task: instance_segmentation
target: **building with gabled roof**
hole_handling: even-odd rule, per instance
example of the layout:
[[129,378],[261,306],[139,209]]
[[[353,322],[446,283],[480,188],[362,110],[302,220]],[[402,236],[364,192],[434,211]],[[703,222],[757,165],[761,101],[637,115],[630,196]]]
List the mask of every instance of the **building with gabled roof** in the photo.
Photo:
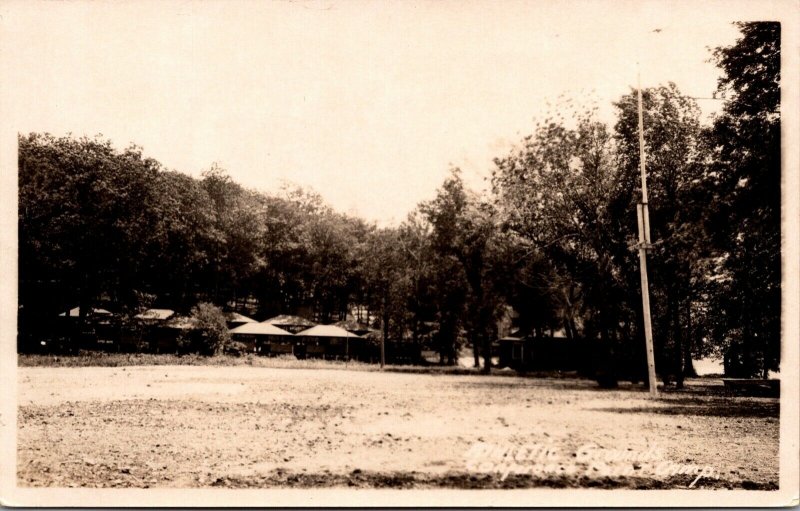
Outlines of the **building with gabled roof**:
[[248,352],[254,352],[266,355],[271,355],[294,354],[295,350],[295,342],[291,333],[273,324],[262,322],[254,322],[250,323],[246,323],[234,328],[229,331],[233,340],[245,344]]

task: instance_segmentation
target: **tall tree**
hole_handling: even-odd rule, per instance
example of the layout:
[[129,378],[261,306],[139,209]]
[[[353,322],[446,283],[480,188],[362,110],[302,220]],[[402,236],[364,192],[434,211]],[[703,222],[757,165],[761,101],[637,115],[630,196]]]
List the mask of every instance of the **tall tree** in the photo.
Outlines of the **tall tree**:
[[710,220],[710,230],[715,233],[713,240],[720,252],[721,272],[714,281],[716,285],[714,308],[718,319],[712,335],[725,354],[726,373],[747,376],[758,374],[766,376],[768,370],[777,370],[780,359],[781,264],[780,201],[781,160],[780,81],[781,26],[776,22],[737,23],[741,36],[733,46],[717,48],[713,54],[723,74],[718,83],[718,94],[727,99],[722,114],[717,119],[710,134],[714,148],[714,177],[718,191],[713,208],[715,213]]
[[521,146],[505,158],[497,159],[493,179],[494,191],[508,228],[529,245],[532,257],[544,256],[549,259],[559,277],[552,280],[560,287],[561,311],[564,328],[568,336],[589,335],[609,340],[615,337],[620,315],[617,309],[619,290],[619,272],[613,257],[612,246],[620,244],[612,224],[615,219],[609,216],[608,202],[615,190],[616,170],[613,164],[613,143],[607,128],[593,120],[591,112],[578,115],[576,128],[569,128],[564,119],[549,119],[537,125],[534,134],[525,138]]
[[262,263],[259,257],[260,242],[264,225],[262,204],[259,195],[244,189],[233,181],[224,169],[215,163],[211,168],[203,172],[201,184],[211,200],[215,229],[219,235],[209,247],[211,258],[212,284],[207,298],[219,303],[227,303],[240,295],[248,295],[250,291],[249,287],[252,277]]
[[595,371],[611,384],[617,376],[626,376],[634,380],[641,379],[646,368],[641,330],[641,302],[634,281],[638,287],[638,273],[632,250],[636,226],[633,181],[628,181],[617,158],[617,141],[610,130],[596,119],[594,110],[578,111],[568,105],[562,105],[558,112],[537,124],[532,135],[528,136],[506,157],[497,159],[492,181],[495,196],[507,229],[526,245],[532,265],[539,261],[541,280],[538,287],[548,286],[546,302],[551,304],[568,338],[582,338],[592,342],[592,351],[597,350]]
[[401,338],[404,332],[404,325],[405,272],[403,272],[403,255],[400,250],[398,235],[398,230],[390,228],[376,230],[369,234],[365,248],[367,256],[364,261],[365,300],[367,304],[370,315],[374,315],[377,320],[376,326],[380,327],[383,343],[382,348],[381,361],[383,365],[385,358],[385,343],[394,338]]
[[154,295],[162,305],[186,311],[200,299],[204,299],[211,294],[215,282],[216,266],[213,259],[216,249],[224,240],[224,233],[219,230],[216,222],[213,202],[200,181],[181,173],[169,171],[159,173],[153,183],[155,191],[153,200],[144,206],[159,218],[152,231],[153,243],[147,254],[146,262],[149,269],[144,282],[148,293]]
[[497,217],[494,207],[489,203],[481,200],[465,188],[458,169],[453,169],[433,200],[421,205],[420,210],[432,226],[432,238],[434,249],[443,257],[452,258],[460,264],[469,288],[466,323],[474,349],[475,366],[479,366],[479,357],[482,352],[484,360],[483,372],[490,372],[492,361],[491,343],[495,334],[494,323],[499,312],[500,300],[495,286]]
[[433,345],[438,352],[441,364],[456,365],[463,339],[461,333],[463,328],[468,286],[465,281],[463,269],[457,260],[447,255],[443,256],[434,243],[433,228],[418,207],[400,226],[399,239],[404,270],[407,277],[406,320],[413,342],[422,342],[423,339]]
[[[685,374],[694,375],[692,360],[693,333],[689,329],[692,304],[698,292],[695,282],[701,260],[709,254],[703,225],[709,198],[705,167],[708,162],[706,147],[702,140],[699,113],[695,100],[682,94],[674,83],[664,86],[645,89],[642,94],[651,237],[655,243],[649,258],[649,272],[658,370],[666,377],[675,376],[678,386],[682,385]],[[615,214],[633,220],[632,212],[641,198],[640,184],[637,92],[633,91],[616,102],[619,117],[615,127],[619,173],[619,184],[613,207]],[[624,234],[631,239],[637,235],[635,222],[629,221],[622,224]],[[632,296],[640,288],[638,280],[629,272],[628,287]],[[638,266],[629,253],[625,256],[630,267]]]

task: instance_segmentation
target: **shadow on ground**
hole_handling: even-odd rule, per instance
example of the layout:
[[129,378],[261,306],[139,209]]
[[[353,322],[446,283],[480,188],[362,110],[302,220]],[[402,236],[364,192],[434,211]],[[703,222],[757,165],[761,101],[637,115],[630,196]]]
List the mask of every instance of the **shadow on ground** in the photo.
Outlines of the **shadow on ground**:
[[778,418],[780,414],[780,405],[777,399],[717,398],[700,399],[693,397],[679,398],[681,397],[660,398],[654,401],[654,406],[627,407],[594,408],[595,411],[611,412],[624,414],[629,413],[636,413],[670,415],[753,418]]
[[[440,488],[463,489],[510,489],[533,488],[583,488],[606,489],[687,489],[693,478],[688,476],[673,476],[663,480],[640,477],[590,478],[585,476],[575,477],[564,476],[543,478],[534,477],[527,475],[512,475],[504,479],[494,475],[455,473],[434,475],[411,472],[387,473],[354,471],[348,474],[331,474],[287,473],[280,470],[271,474],[255,477],[220,477],[209,484],[214,487],[246,488],[285,487],[307,488],[316,487],[343,487],[409,489]],[[775,490],[779,487],[774,482],[760,483],[746,480],[742,481],[731,481],[706,479],[698,481],[694,488],[713,489]]]

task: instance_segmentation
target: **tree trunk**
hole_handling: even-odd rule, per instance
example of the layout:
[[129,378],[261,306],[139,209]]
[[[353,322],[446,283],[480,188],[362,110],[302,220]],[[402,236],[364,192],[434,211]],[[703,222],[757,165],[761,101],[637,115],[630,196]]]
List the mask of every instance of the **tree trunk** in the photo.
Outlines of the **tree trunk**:
[[483,373],[490,374],[492,365],[492,341],[491,337],[485,328],[482,332],[482,342],[484,357],[484,362]]
[[570,338],[574,340],[578,338],[578,330],[575,321],[574,317],[570,317],[569,320]]
[[[675,345],[674,360],[676,388],[680,389],[683,388],[684,380],[683,366],[684,358],[684,347],[680,317],[680,304],[679,299],[673,296],[670,301],[670,310],[672,318],[674,342]],[[673,288],[672,293],[677,294]]]
[[388,339],[389,331],[389,323],[388,300],[385,294],[383,300],[383,313],[382,317],[383,329],[383,333],[380,346],[380,367],[383,369],[385,365],[385,344]]
[[386,341],[389,340],[389,314],[384,311],[383,318],[383,334],[381,337],[381,370],[386,364]]
[[570,323],[566,315],[563,319],[563,325],[566,337],[568,340],[572,341],[574,338]]
[[[79,314],[75,332],[73,332],[71,349],[76,352],[82,345],[84,338],[84,333],[91,305],[92,298],[92,294],[90,289],[91,285],[91,276],[87,271],[83,271],[81,277],[82,282],[79,292]],[[86,263],[81,263],[81,267],[86,267]],[[67,319],[69,322],[69,313],[67,313]]]
[[686,335],[684,338],[684,351],[683,370],[686,377],[696,377],[697,375],[696,371],[693,365],[693,360],[692,360],[694,348],[693,337],[694,333],[692,328],[691,313],[691,301],[690,299],[686,301],[686,320],[687,324]]

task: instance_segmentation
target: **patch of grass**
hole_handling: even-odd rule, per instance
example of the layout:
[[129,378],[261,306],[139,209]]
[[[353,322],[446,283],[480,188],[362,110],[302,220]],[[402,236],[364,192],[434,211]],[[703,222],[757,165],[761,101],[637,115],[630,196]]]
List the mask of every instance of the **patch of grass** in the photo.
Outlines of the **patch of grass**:
[[[272,357],[249,354],[243,356],[219,355],[213,356],[164,354],[84,352],[77,355],[52,355],[18,354],[18,366],[23,367],[112,367],[162,365],[209,366],[246,366],[270,368],[303,369],[330,369],[370,371],[380,371],[380,365],[356,361],[309,359],[300,360],[290,355],[286,356]],[[432,374],[478,374],[479,370],[471,368],[444,366],[386,366],[385,371],[394,372]],[[512,376],[517,373],[509,372]]]
[[221,355],[211,356],[205,356],[194,354],[179,355],[173,354],[166,354],[83,352],[77,355],[42,355],[20,354],[18,358],[18,366],[23,367],[111,367],[134,366],[166,365],[209,366],[246,366],[284,368],[328,368],[364,366],[369,365],[358,362],[349,362],[325,360],[299,360],[293,357],[267,357],[250,354],[242,356]]

